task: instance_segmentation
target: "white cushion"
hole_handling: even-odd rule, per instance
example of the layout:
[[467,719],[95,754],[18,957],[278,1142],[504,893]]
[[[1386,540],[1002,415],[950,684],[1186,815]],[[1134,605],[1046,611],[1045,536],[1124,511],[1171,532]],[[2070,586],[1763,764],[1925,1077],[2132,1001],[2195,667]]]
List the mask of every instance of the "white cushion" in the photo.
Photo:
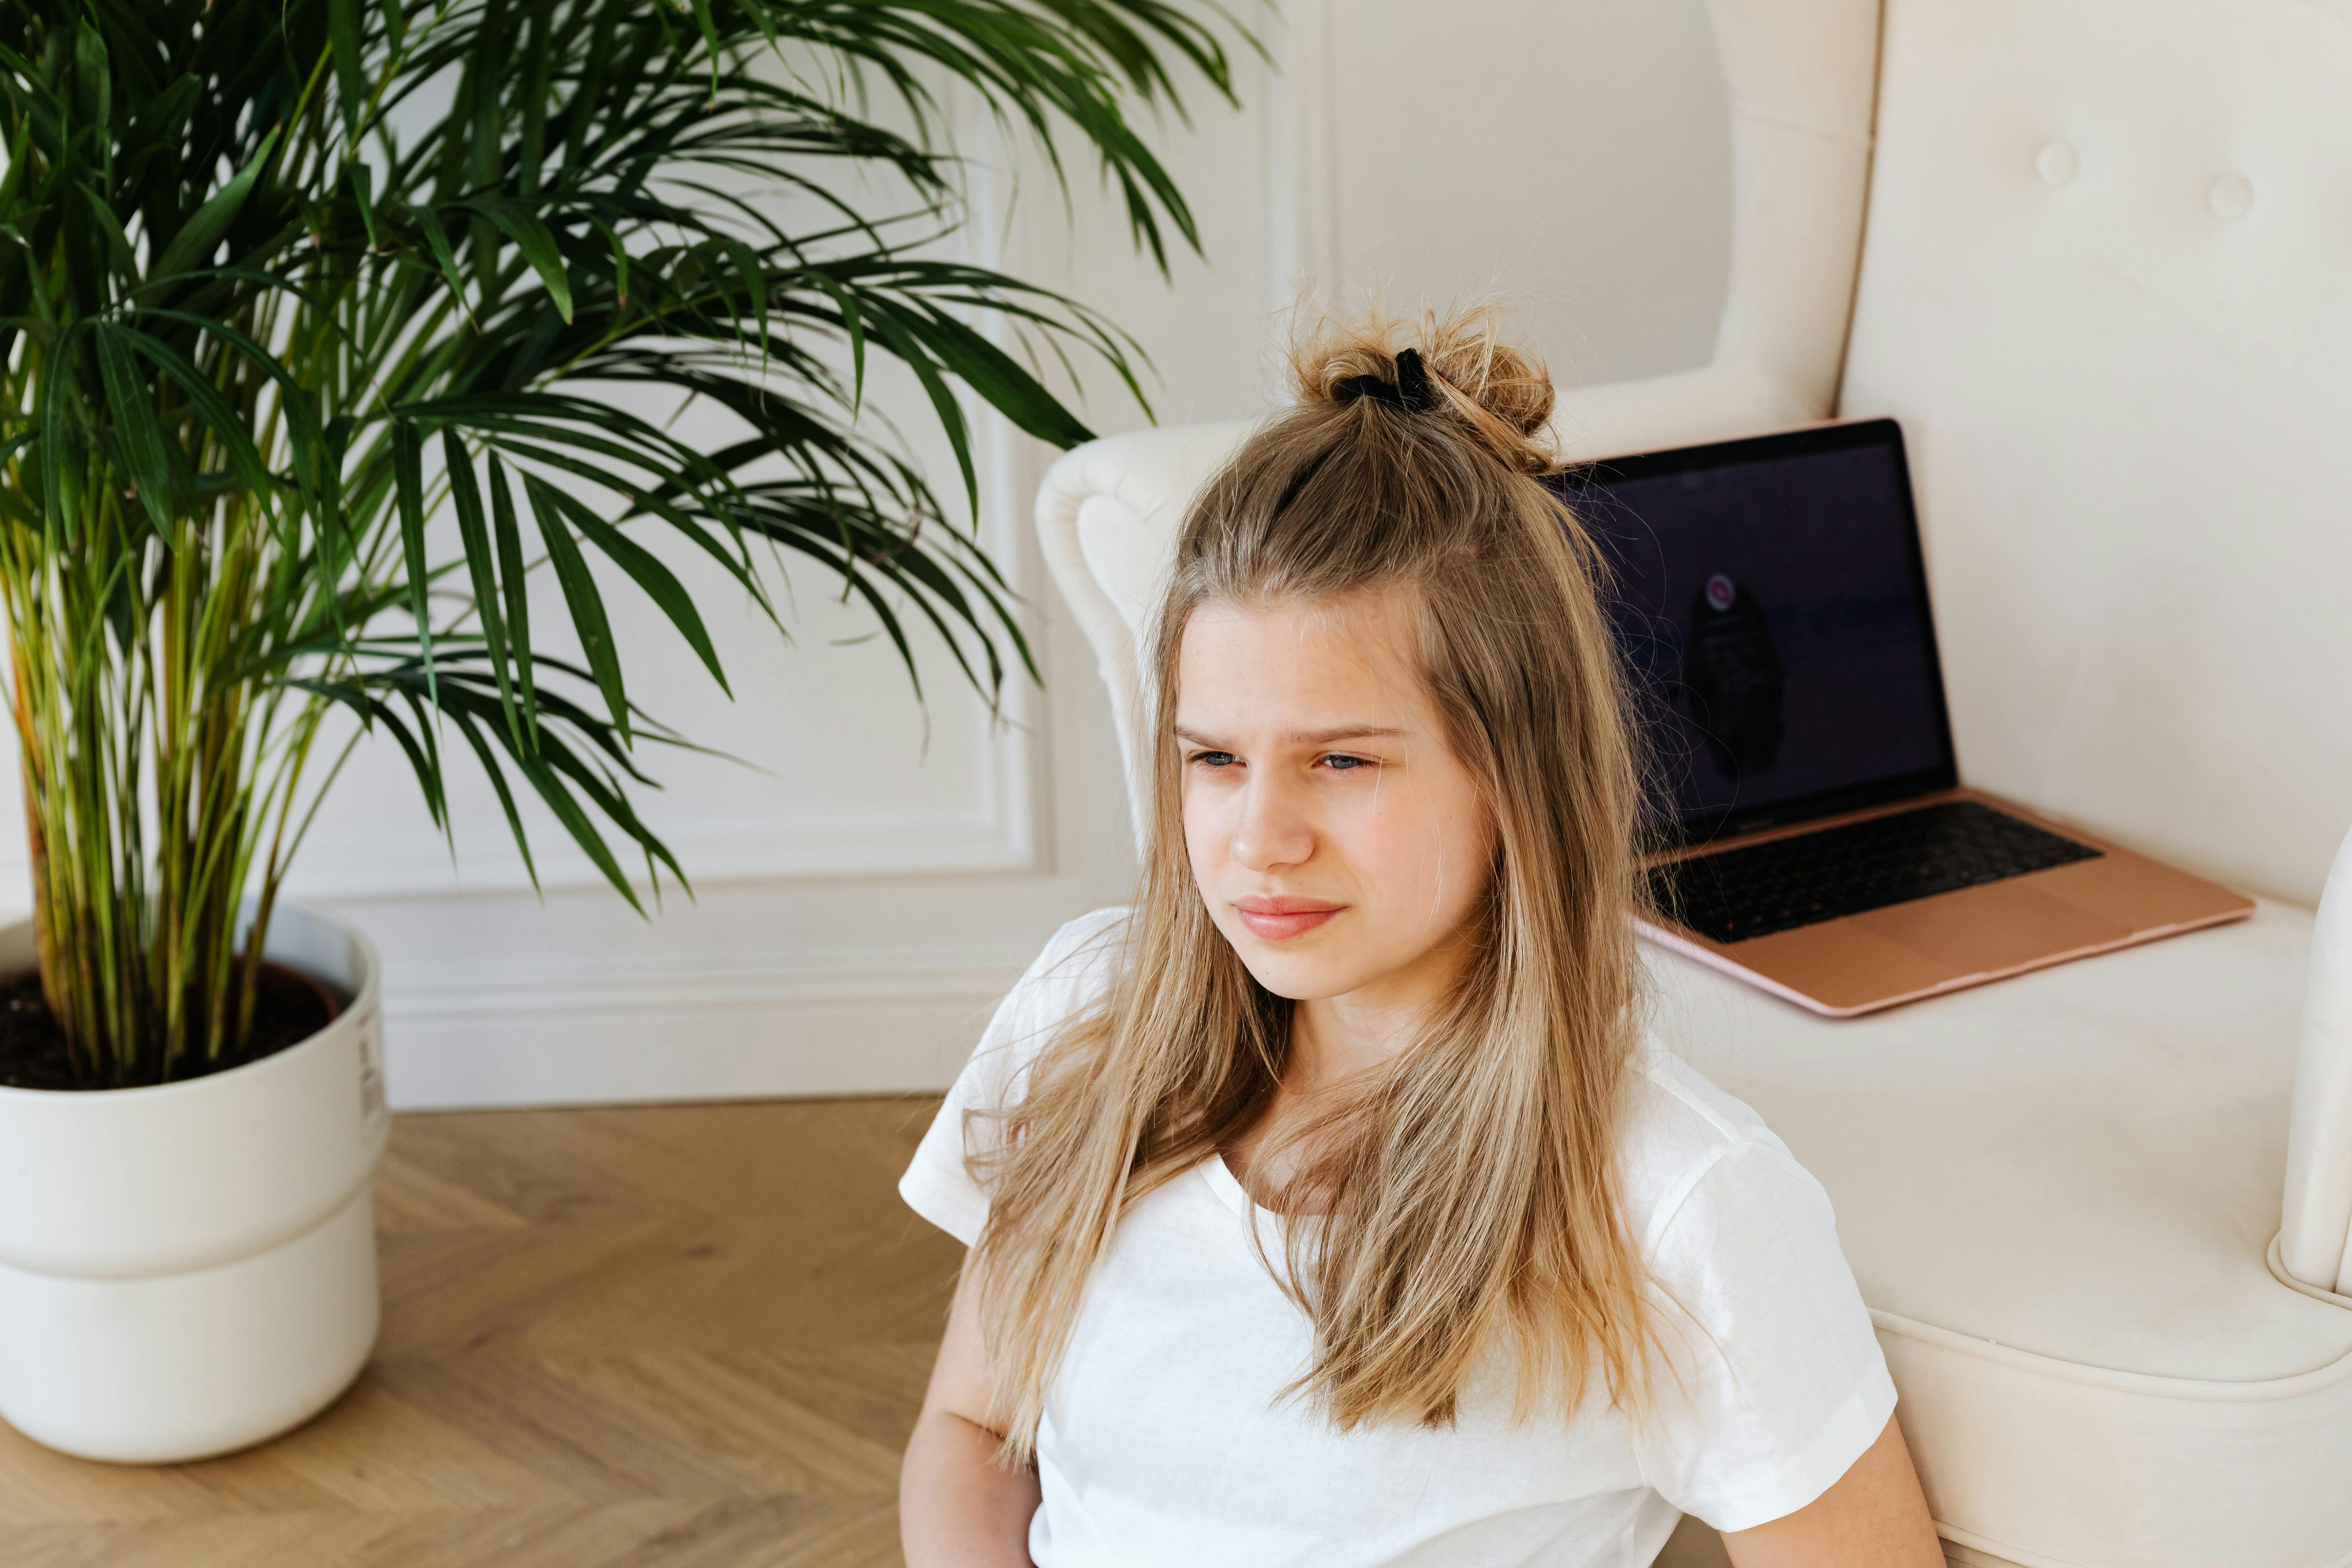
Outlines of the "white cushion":
[[1655,949],[1659,1031],[1695,1067],[1758,1110],[1832,1194],[1841,1236],[1903,1395],[1898,1412],[1948,1537],[2011,1562],[2125,1568],[2341,1563],[2352,1549],[2352,1312],[2274,1278],[2264,1255],[2279,1222],[2279,1189],[2310,914],[2267,903],[2252,921],[2056,968],[1855,1021],[1827,1021]]

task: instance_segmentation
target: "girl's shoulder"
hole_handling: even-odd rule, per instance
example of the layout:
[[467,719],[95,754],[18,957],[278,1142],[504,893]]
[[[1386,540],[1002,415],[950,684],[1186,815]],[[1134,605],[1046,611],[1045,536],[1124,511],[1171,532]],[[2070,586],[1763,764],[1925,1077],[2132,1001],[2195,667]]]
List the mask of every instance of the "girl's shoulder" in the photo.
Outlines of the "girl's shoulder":
[[1622,1201],[1627,1220],[1644,1255],[1654,1257],[1668,1228],[1713,1207],[1690,1202],[1711,1185],[1801,1187],[1817,1195],[1821,1189],[1756,1110],[1715,1085],[1694,1068],[1655,1042],[1645,1042],[1632,1059],[1619,1141]]
[[1048,940],[1006,1000],[1016,1005],[1024,1022],[1049,1030],[1097,1000],[1114,981],[1133,912],[1132,906],[1121,905],[1094,910],[1066,921]]
[[1020,1100],[1029,1068],[1063,1023],[1088,1008],[1103,994],[1115,976],[1130,909],[1118,906],[1091,911],[1060,926],[1003,1001],[950,1089],[899,1183],[899,1191],[912,1208],[969,1246],[975,1242],[986,1219],[989,1197],[972,1173],[971,1161],[999,1147],[997,1115]]
[[1884,1431],[1896,1400],[1869,1312],[1843,1256],[1829,1196],[1756,1111],[1653,1040],[1634,1060],[1622,1140],[1625,1214],[1657,1294],[1659,1346],[1674,1373],[1652,1385],[1658,1403],[1635,1439],[1644,1479],[1678,1508],[1727,1532],[1790,1514],[1822,1494]]
[[1075,917],[1057,929],[1031,966],[1028,976],[1049,975],[1069,980],[1093,975],[1099,981],[1106,979],[1135,911],[1130,904],[1100,908]]
[[1013,1094],[1015,1080],[1065,1022],[1087,1010],[1101,998],[1115,978],[1133,909],[1129,905],[1098,909],[1072,919],[1058,928],[1003,999],[967,1066],[962,1090],[979,1105],[1000,1106]]

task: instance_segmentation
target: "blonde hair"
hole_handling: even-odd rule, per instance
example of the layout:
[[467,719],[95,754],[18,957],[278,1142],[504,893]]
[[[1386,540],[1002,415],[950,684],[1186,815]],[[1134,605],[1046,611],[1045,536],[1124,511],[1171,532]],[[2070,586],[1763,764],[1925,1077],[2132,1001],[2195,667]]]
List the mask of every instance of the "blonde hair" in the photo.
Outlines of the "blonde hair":
[[[1403,328],[1381,319],[1321,331],[1291,352],[1298,402],[1257,429],[1201,495],[1183,525],[1152,646],[1151,818],[1138,893],[1106,996],[1046,1044],[976,1175],[992,1196],[976,1253],[995,1408],[1009,1458],[1027,1458],[1090,1274],[1128,1208],[1242,1132],[1284,1072],[1291,1004],[1259,986],[1208,917],[1186,855],[1175,719],[1179,649],[1188,619],[1202,604],[1325,600],[1406,588],[1418,660],[1454,752],[1480,785],[1498,842],[1473,960],[1419,1040],[1345,1103],[1318,1117],[1285,1198],[1288,1284],[1315,1327],[1313,1363],[1297,1385],[1337,1424],[1450,1422],[1465,1379],[1491,1348],[1511,1352],[1517,1411],[1578,1408],[1598,1376],[1612,1403],[1639,1407],[1651,1330],[1640,1258],[1620,1212],[1616,1130],[1640,993],[1629,915],[1636,899],[1637,771],[1592,542],[1539,477],[1558,467],[1541,439],[1554,395],[1541,363],[1500,342],[1487,312]],[[1431,394],[1421,409],[1360,392],[1362,375],[1395,385],[1407,335],[1422,359]]]

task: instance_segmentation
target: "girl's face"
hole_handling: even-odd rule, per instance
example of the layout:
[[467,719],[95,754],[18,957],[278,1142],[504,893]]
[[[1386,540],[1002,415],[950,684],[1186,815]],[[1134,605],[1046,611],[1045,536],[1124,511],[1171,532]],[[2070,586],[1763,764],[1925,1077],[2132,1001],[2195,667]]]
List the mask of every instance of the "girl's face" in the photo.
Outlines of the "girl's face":
[[1400,591],[1316,603],[1282,602],[1255,608],[1211,602],[1193,612],[1180,645],[1176,738],[1183,770],[1182,813],[1191,864],[1208,912],[1258,982],[1277,995],[1307,1002],[1353,994],[1365,1003],[1422,1005],[1434,999],[1460,964],[1465,931],[1492,873],[1496,842],[1492,820],[1468,773],[1455,757],[1412,657],[1411,601]]

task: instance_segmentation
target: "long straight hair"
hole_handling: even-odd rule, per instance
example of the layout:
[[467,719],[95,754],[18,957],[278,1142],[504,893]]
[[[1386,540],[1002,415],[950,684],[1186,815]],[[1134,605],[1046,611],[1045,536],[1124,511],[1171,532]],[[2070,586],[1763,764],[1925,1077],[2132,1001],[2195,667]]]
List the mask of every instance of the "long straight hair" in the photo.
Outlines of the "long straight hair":
[[1184,524],[1152,637],[1151,820],[1135,901],[1103,1000],[1049,1039],[975,1173],[992,1199],[976,1255],[995,1410],[1009,1457],[1026,1459],[1094,1268],[1129,1207],[1235,1138],[1259,1112],[1287,1063],[1291,1004],[1260,987],[1210,919],[1188,862],[1175,720],[1179,650],[1189,617],[1203,604],[1327,603],[1373,591],[1407,594],[1419,671],[1493,818],[1498,846],[1470,963],[1412,1046],[1315,1121],[1284,1198],[1287,1288],[1313,1321],[1314,1357],[1297,1386],[1337,1424],[1450,1422],[1465,1380],[1493,1349],[1510,1352],[1517,1412],[1578,1409],[1599,1381],[1614,1405],[1640,1407],[1653,1333],[1640,1258],[1621,1213],[1616,1134],[1641,992],[1632,935],[1638,787],[1625,696],[1597,584],[1604,570],[1590,537],[1539,477],[1557,466],[1539,441],[1554,396],[1541,364],[1499,343],[1488,315],[1474,311],[1412,332],[1428,381],[1427,405],[1362,393],[1364,375],[1397,386],[1403,328],[1381,319],[1322,332],[1292,351],[1298,402],[1255,432],[1196,501]]

